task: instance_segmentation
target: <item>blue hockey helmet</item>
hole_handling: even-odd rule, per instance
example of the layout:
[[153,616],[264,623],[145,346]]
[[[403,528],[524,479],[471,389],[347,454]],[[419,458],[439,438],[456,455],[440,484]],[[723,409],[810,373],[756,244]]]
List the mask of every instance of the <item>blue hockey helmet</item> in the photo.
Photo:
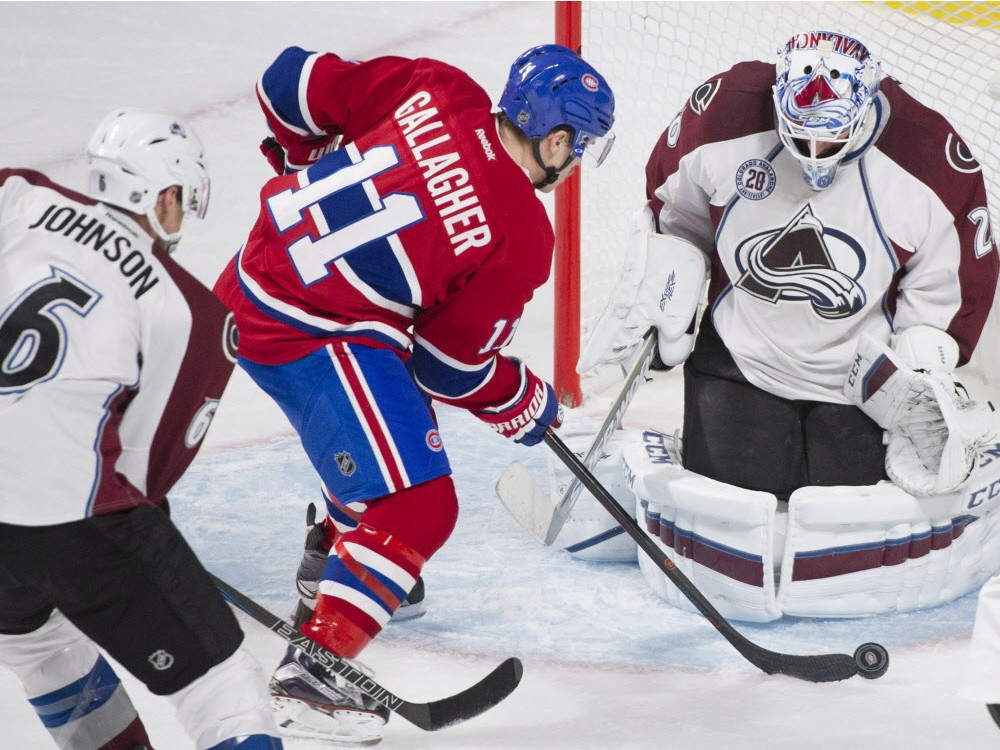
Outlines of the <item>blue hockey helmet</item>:
[[580,158],[585,152],[599,165],[606,157],[615,138],[611,130],[614,120],[614,95],[609,85],[597,70],[569,48],[554,44],[545,44],[529,49],[514,61],[504,90],[499,101],[499,109],[531,140],[542,139],[556,127],[567,126],[573,130],[573,156]]

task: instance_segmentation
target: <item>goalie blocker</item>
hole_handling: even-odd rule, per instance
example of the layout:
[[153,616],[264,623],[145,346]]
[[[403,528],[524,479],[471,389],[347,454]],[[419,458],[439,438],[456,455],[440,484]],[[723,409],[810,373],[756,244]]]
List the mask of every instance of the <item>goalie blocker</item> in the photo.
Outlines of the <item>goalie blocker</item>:
[[682,364],[693,350],[695,325],[704,302],[709,270],[708,261],[704,253],[692,244],[679,238],[657,233],[655,217],[648,202],[631,217],[630,233],[626,244],[623,268],[607,306],[594,327],[577,364],[577,370],[581,375],[599,365],[623,361],[639,346],[646,331],[651,327],[657,330],[657,350],[663,365],[672,366]]
[[[976,467],[966,482],[952,492],[918,498],[889,483],[857,487],[807,487],[793,492],[786,508],[770,493],[745,490],[706,478],[682,468],[674,437],[648,430],[627,432],[620,436],[622,472],[632,491],[640,524],[725,618],[763,623],[788,615],[803,617],[849,617],[928,608],[951,601],[980,586],[1000,569],[1000,513],[1000,443],[979,447]],[[670,604],[693,611],[689,602],[659,570],[639,556],[640,566],[651,587]]]

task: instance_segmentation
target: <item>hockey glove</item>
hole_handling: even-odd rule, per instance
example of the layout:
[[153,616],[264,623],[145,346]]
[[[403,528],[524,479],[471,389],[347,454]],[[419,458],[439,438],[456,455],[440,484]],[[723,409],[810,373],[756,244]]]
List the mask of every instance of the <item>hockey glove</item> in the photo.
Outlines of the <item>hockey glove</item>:
[[259,147],[261,152],[278,175],[284,174],[285,170],[285,151],[272,135],[263,139]]
[[707,258],[701,250],[685,240],[655,232],[655,219],[647,203],[631,220],[631,233],[626,245],[623,269],[607,306],[591,333],[577,364],[577,372],[582,374],[599,365],[623,361],[638,348],[646,331],[653,326],[657,331],[658,353],[663,364],[671,367],[684,362],[693,348],[695,323],[704,300],[704,292],[708,276]]
[[477,417],[491,426],[494,431],[523,445],[532,446],[539,443],[548,427],[558,428],[561,424],[563,417],[563,409],[557,400],[552,386],[543,381],[514,358],[512,361],[519,365],[521,373],[521,387],[517,395],[510,401],[496,407],[473,412]]
[[989,441],[992,428],[991,405],[971,400],[965,390],[945,371],[930,372],[912,369],[896,352],[867,335],[863,335],[844,389],[847,397],[888,433],[886,468],[888,475],[896,485],[913,495],[924,496],[952,491],[966,481],[975,466],[979,447]]

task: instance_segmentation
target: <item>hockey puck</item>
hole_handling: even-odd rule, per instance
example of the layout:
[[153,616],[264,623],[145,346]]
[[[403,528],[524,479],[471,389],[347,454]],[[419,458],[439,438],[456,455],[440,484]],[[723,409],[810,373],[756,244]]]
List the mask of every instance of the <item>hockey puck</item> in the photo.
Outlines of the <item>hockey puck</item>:
[[867,679],[875,679],[880,677],[887,671],[889,664],[889,656],[887,651],[882,645],[873,642],[863,644],[857,648],[854,654],[854,659],[858,669],[858,674]]

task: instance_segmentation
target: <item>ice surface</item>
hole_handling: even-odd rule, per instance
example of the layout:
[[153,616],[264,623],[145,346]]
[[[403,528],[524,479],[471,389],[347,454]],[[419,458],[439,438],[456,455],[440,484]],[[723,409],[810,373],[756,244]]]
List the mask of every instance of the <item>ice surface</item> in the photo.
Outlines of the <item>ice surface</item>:
[[[788,653],[850,653],[863,641],[876,640],[889,647],[893,664],[883,679],[818,685],[763,674],[743,660],[703,618],[667,607],[644,583],[636,565],[586,564],[529,539],[496,501],[492,485],[510,460],[522,461],[544,482],[547,449],[510,445],[463,412],[441,409],[442,434],[454,467],[462,508],[455,535],[425,569],[430,613],[421,619],[389,627],[364,656],[387,687],[410,700],[432,700],[471,685],[508,654],[525,662],[525,679],[509,700],[476,720],[430,735],[394,718],[382,748],[695,750],[849,747],[976,750],[997,746],[1000,735],[981,705],[958,699],[974,609],[974,595],[926,612],[857,620],[784,620],[767,625],[737,624],[744,635],[767,648]],[[550,3],[26,3],[0,2],[3,109],[0,118],[0,155],[3,166],[36,167],[81,188],[79,154],[98,119],[119,104],[171,111],[188,116],[206,141],[214,184],[209,219],[183,242],[177,257],[209,285],[240,244],[257,212],[257,189],[271,172],[256,150],[265,128],[252,92],[257,75],[282,47],[292,44],[363,58],[382,53],[438,57],[469,70],[490,92],[499,92],[510,60],[529,46],[552,39]],[[289,611],[303,536],[305,504],[320,498],[312,472],[281,413],[238,371],[200,456],[172,496],[175,519],[211,570],[278,613]],[[0,671],[0,747],[20,750],[51,746],[10,673]],[[531,305],[512,348],[544,376],[551,374],[551,292],[546,288]],[[672,430],[678,421],[677,377],[667,373],[641,389],[624,422]],[[124,677],[159,750],[192,747],[173,718],[170,704]],[[284,643],[255,623],[246,620],[247,640],[268,671],[276,663]],[[602,417],[611,395],[589,403],[583,416]]]

